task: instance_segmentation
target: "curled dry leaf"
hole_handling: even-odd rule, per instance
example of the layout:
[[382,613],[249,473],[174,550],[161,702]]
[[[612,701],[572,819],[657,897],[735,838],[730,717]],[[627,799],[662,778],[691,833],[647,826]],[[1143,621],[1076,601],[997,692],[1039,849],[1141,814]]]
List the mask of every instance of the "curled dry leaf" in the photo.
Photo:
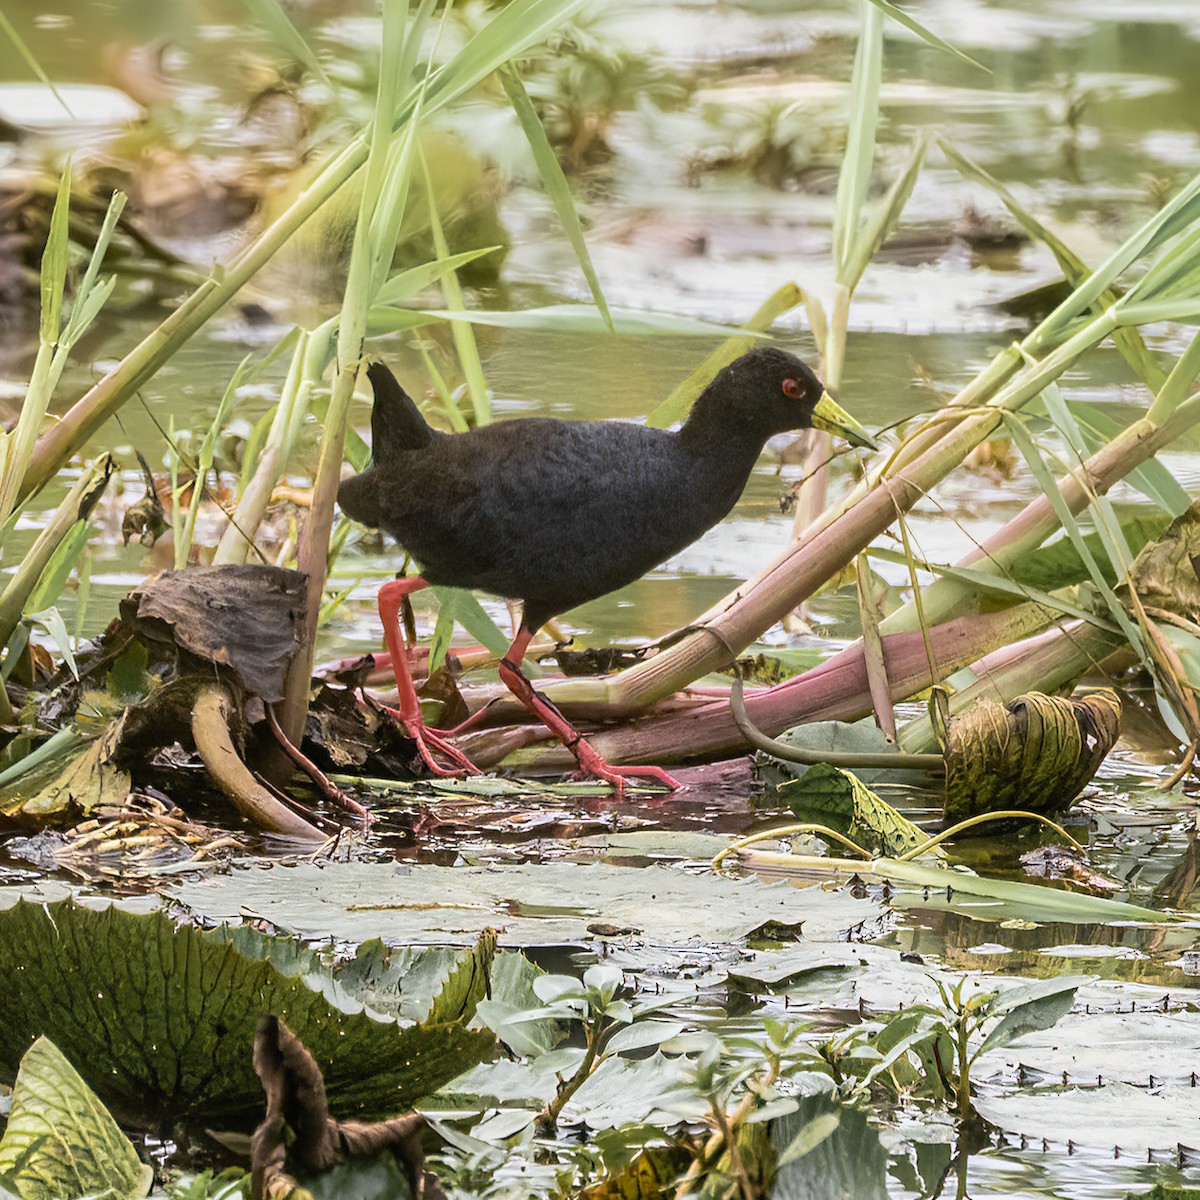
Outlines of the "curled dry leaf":
[[166,572],[144,583],[121,602],[122,617],[144,641],[172,643],[184,657],[220,668],[245,691],[271,704],[283,698],[284,675],[298,648],[306,585],[303,573],[261,564],[230,564]]
[[1120,734],[1122,704],[1114,691],[1104,688],[1077,700],[1030,692],[1005,705],[982,698],[951,722],[946,748],[946,819],[951,822],[982,813],[1015,808],[1043,813],[1065,809],[1091,779]]
[[1166,610],[1195,621],[1200,621],[1200,584],[1193,563],[1194,556],[1200,555],[1200,503],[1195,503],[1174,521],[1158,539],[1149,543],[1137,556],[1130,571],[1130,581],[1137,594],[1145,605]]
[[375,1123],[335,1120],[329,1113],[324,1082],[319,1065],[298,1037],[274,1015],[261,1019],[254,1039],[253,1062],[267,1097],[266,1113],[252,1139],[252,1200],[278,1200],[299,1193],[297,1181],[287,1172],[288,1166],[302,1175],[323,1174],[346,1160],[375,1158],[389,1150],[406,1177],[411,1195],[418,1200],[444,1200],[445,1194],[435,1176],[424,1170],[423,1134],[426,1120],[417,1112]]

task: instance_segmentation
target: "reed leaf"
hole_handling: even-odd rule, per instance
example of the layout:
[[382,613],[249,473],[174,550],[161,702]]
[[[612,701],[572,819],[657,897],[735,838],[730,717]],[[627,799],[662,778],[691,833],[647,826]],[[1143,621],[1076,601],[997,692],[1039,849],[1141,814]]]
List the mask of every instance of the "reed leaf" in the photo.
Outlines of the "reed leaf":
[[68,264],[69,236],[69,215],[71,188],[71,169],[68,161],[60,178],[48,234],[42,257],[40,278],[41,304],[39,335],[43,342],[56,343],[60,332],[60,317]]
[[225,426],[226,420],[237,390],[241,385],[249,367],[251,356],[247,354],[237,366],[223,394],[198,453],[192,494],[181,536],[176,546],[175,569],[182,569],[187,563],[189,557],[201,504],[205,494],[207,477],[214,463],[217,442]]
[[17,30],[1,8],[0,11],[0,28],[7,36],[20,56],[39,81],[47,87],[69,118],[75,120],[76,116]]
[[[1063,528],[1087,568],[1093,582],[1121,631],[1144,665],[1151,667],[1149,652],[1141,632],[1128,615],[1093,555],[1073,514],[1065,502],[1043,457],[1021,419],[1014,415],[1009,418],[1008,426],[1015,443],[1021,451],[1043,492],[1050,501]],[[1122,573],[1119,562],[1111,561],[1119,579]]]
[[611,332],[615,333],[609,310],[587,248],[582,228],[565,175],[520,77],[514,66],[510,62],[499,71],[499,76],[528,141],[544,187],[553,204],[585,277],[597,308],[604,317]]
[[[1130,470],[1125,477],[1127,482],[1165,512],[1174,517],[1181,515],[1192,503],[1191,497],[1167,467],[1156,457],[1152,457],[1144,463]],[[1068,408],[1092,451],[1121,433],[1125,426],[1113,418],[1105,405],[1076,401],[1071,401]]]
[[489,246],[452,255],[445,259],[437,259],[400,272],[388,278],[375,294],[374,302],[376,306],[394,305],[411,298],[440,280],[449,272],[497,251],[501,247]]
[[1184,354],[1177,361],[1157,393],[1156,397],[1146,417],[1157,424],[1167,420],[1187,397],[1200,370],[1200,333],[1196,333]]
[[288,16],[279,0],[242,0],[246,8],[271,36],[276,43],[294,58],[305,65],[328,87],[334,88],[317,56]]
[[873,167],[882,70],[882,11],[865,0],[860,0],[861,25],[852,75],[848,140],[841,164],[835,206],[832,237],[834,263],[840,281],[853,256],[856,237]]
[[838,268],[838,281],[851,291],[856,287],[867,267],[887,238],[893,232],[912,193],[929,144],[928,139],[921,137],[914,145],[904,169],[893,182],[883,199],[853,239],[853,245],[849,258]]
[[974,58],[945,41],[919,22],[908,13],[888,0],[870,0],[879,10],[912,32],[933,47],[955,56],[964,62],[988,74],[993,72]]
[[880,547],[871,547],[867,552],[871,558],[906,566],[913,562],[921,569],[943,578],[966,584],[974,591],[1011,599],[1018,602],[1033,602],[1051,611],[1071,616],[1112,632],[1120,631],[1115,623],[1055,592],[1047,592],[998,574],[975,568],[937,563],[918,557]]
[[[477,343],[469,321],[455,320],[452,325],[453,340],[470,397],[476,426],[488,424],[491,419],[490,398]],[[432,177],[423,153],[420,159],[435,250],[440,262],[451,257],[437,207],[437,200]],[[440,281],[448,310],[459,317],[467,317],[465,301],[457,275],[453,270],[447,270]]]
[[[960,152],[944,139],[938,138],[939,146],[946,156],[964,177],[987,188],[998,197],[1022,229],[1032,238],[1043,243],[1054,255],[1068,283],[1073,287],[1079,287],[1090,273],[1089,268],[1060,238],[1033,216],[999,180]],[[1135,373],[1154,391],[1158,391],[1167,375],[1147,347],[1139,332],[1133,327],[1119,329],[1113,336],[1114,343]],[[1106,289],[1093,305],[1093,310],[1115,303],[1119,297],[1111,287]]]
[[[545,333],[584,334],[607,333],[608,327],[602,315],[591,305],[557,304],[520,310],[413,310],[394,307],[375,307],[370,312],[370,329],[376,333],[417,328],[435,322],[447,321]],[[694,318],[616,307],[610,310],[616,333],[626,335],[706,337],[727,337],[736,331],[730,327]],[[762,335],[751,335],[756,344]]]

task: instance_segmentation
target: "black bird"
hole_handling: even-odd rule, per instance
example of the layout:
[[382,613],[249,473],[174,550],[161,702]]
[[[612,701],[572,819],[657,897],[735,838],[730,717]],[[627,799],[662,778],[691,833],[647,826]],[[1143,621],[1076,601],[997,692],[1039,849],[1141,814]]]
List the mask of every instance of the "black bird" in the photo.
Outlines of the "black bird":
[[[612,767],[587,743],[553,704],[535,691],[520,669],[524,652],[539,628],[558,614],[632,582],[697,539],[731,510],[769,436],[810,426],[838,433],[853,444],[874,447],[865,430],[831,400],[812,371],[797,357],[775,348],[758,348],[725,367],[701,394],[678,432],[627,423],[515,418],[454,435],[433,430],[387,367],[375,362],[367,370],[374,392],[372,465],[340,485],[338,501],[350,518],[390,533],[422,568],[420,575],[403,577],[382,586],[377,600],[399,692],[398,718],[429,768],[440,775],[470,772],[476,768],[450,741],[423,725],[401,632],[400,611],[405,596],[432,583],[477,589],[524,602],[521,626],[498,670],[507,687],[574,753],[583,774],[621,785],[624,777],[642,775],[674,788],[677,783],[658,767]],[[432,751],[443,753],[453,767],[439,765]]]

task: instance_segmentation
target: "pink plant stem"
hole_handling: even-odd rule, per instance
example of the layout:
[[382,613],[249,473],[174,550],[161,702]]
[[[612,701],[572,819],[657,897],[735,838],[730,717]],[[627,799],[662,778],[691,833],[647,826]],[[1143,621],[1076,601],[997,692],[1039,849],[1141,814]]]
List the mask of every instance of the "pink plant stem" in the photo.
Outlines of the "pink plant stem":
[[[873,710],[862,644],[854,644],[823,663],[782,685],[747,695],[746,707],[754,723],[772,737],[794,724],[817,720],[856,720]],[[727,701],[720,699],[691,709],[626,724],[588,736],[607,758],[620,762],[654,762],[709,761],[744,751],[747,746],[731,715]],[[938,679],[958,668],[972,663],[994,647],[1024,637],[1046,624],[1045,610],[1035,605],[1022,605],[1001,612],[955,619],[929,630]],[[901,700],[929,686],[933,678],[922,634],[901,632],[881,639],[893,700]],[[568,770],[573,759],[550,748],[520,756],[520,769]],[[477,765],[494,764],[473,745],[471,750],[481,758]]]

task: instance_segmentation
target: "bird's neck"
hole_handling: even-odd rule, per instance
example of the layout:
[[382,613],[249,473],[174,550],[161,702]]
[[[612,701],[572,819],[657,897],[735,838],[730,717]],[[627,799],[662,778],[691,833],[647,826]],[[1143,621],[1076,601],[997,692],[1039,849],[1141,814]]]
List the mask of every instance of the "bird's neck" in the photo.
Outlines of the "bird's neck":
[[763,429],[752,420],[747,420],[723,397],[717,394],[710,388],[698,397],[687,419],[678,432],[681,448],[696,457],[717,460],[728,458],[742,462],[748,457],[751,464],[756,460],[769,436],[769,431]]

